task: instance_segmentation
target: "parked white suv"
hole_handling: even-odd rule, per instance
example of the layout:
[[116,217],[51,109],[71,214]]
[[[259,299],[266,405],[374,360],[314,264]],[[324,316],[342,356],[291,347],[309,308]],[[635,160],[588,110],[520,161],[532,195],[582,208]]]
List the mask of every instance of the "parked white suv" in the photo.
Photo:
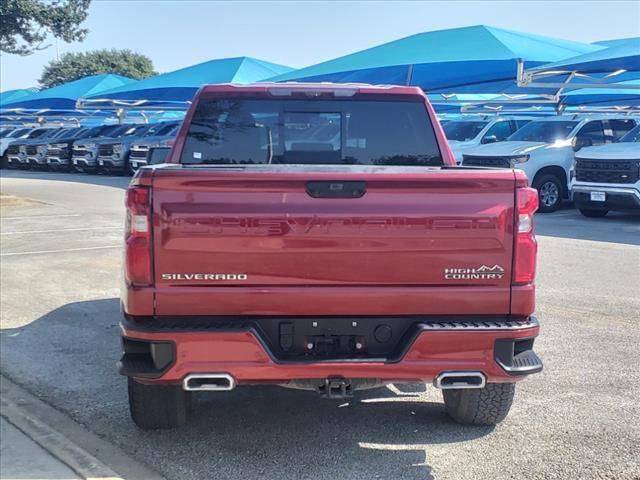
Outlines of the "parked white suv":
[[618,143],[585,148],[575,154],[575,164],[571,187],[575,204],[582,214],[587,217],[603,217],[611,210],[640,212],[640,125],[635,128],[622,137]]
[[616,141],[640,122],[637,118],[625,116],[573,116],[552,117],[531,121],[512,135],[504,142],[488,145],[482,145],[463,154],[463,165],[486,166],[504,168],[517,168],[525,171],[531,184],[539,193],[540,212],[553,212],[561,206],[562,199],[570,197],[569,181],[574,160],[574,154],[583,147],[600,145]]
[[442,126],[453,154],[458,166],[461,162],[463,153],[480,145],[505,141],[512,134],[527,123],[533,118],[525,117],[488,117],[471,118],[448,121]]

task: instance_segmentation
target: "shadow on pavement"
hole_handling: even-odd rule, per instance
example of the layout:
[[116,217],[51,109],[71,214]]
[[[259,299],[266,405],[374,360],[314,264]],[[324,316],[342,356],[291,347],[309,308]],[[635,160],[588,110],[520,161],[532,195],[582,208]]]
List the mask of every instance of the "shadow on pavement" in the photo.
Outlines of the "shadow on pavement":
[[39,180],[61,181],[113,187],[125,189],[129,184],[131,177],[127,176],[115,176],[103,174],[93,175],[82,173],[67,173],[47,171],[40,171],[9,169],[2,169],[0,177],[5,178],[15,178]]
[[195,395],[193,416],[188,426],[174,431],[144,432],[134,427],[128,416],[125,379],[117,374],[115,365],[120,352],[117,324],[120,316],[118,300],[114,298],[71,303],[54,310],[25,327],[0,330],[2,370],[4,374],[58,408],[68,413],[76,420],[170,478],[210,478],[213,471],[218,478],[333,478],[368,479],[379,478],[426,479],[438,478],[430,466],[430,449],[438,445],[467,441],[487,435],[493,429],[486,427],[471,428],[457,425],[446,416],[443,403],[424,401],[424,386],[401,385],[362,392],[348,402],[324,400],[312,393],[269,386],[240,387],[231,392]]

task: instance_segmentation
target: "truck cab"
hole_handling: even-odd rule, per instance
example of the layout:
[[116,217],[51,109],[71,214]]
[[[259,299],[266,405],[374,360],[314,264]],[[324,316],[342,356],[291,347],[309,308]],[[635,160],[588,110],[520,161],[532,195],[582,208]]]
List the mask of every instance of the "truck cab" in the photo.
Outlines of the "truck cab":
[[569,185],[570,175],[574,160],[574,154],[584,147],[608,144],[616,141],[638,124],[636,119],[625,116],[586,116],[573,115],[546,118],[532,121],[509,137],[506,141],[493,145],[484,145],[468,151],[463,155],[463,165],[521,169],[525,172],[532,185],[539,193],[540,212],[552,212],[560,208],[563,199],[569,199],[571,191]]
[[443,126],[444,131],[457,164],[461,164],[462,160],[462,155],[469,150],[482,145],[495,143],[504,141],[511,135],[527,123],[533,118],[516,116],[511,117],[495,117],[483,116],[483,117],[459,119],[447,121]]

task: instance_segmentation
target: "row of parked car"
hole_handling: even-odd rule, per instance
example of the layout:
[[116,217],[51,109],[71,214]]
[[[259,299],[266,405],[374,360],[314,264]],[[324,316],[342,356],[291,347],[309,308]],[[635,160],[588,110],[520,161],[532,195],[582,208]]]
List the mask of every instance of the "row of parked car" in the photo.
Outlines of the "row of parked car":
[[[640,118],[625,116],[570,115],[546,117],[508,116],[475,117],[441,122],[458,165],[506,168],[517,168],[525,171],[533,187],[539,191],[540,212],[556,211],[565,199],[572,199],[583,214],[590,217],[605,216],[609,210],[640,210]],[[172,121],[148,125],[132,124],[68,128],[17,128],[0,130],[0,151],[3,166],[22,168],[48,168],[53,170],[76,171],[93,174],[102,171],[110,173],[131,174],[141,166],[163,161],[177,133],[181,122]]]
[[563,200],[572,198],[583,215],[590,217],[605,216],[609,210],[640,211],[640,118],[626,116],[566,115],[549,117],[493,117],[444,121],[443,127],[458,165],[522,169],[527,174],[532,186],[539,191],[540,212],[551,212],[560,208]]
[[151,124],[133,124],[107,125],[92,127],[73,127],[8,128],[0,131],[0,152],[3,167],[16,168],[47,169],[62,171],[76,171],[94,174],[102,171],[118,174],[131,174],[141,166],[147,163],[147,155],[152,147],[169,147],[177,134],[180,122],[173,121]]

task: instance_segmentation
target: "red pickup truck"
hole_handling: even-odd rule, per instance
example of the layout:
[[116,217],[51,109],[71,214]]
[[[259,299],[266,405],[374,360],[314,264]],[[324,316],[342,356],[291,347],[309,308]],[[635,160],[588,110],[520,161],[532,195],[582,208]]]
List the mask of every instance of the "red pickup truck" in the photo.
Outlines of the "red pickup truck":
[[134,422],[141,428],[172,428],[187,421],[192,391],[224,392],[245,385],[272,384],[315,391],[322,397],[343,399],[358,390],[394,383],[430,383],[443,390],[445,408],[453,419],[463,424],[494,424],[504,419],[510,409],[517,381],[543,368],[532,347],[540,327],[534,315],[534,282],[537,246],[532,227],[538,197],[519,170],[457,167],[436,117],[423,91],[412,87],[318,84],[207,85],[197,93],[166,163],[139,169],[128,189],[124,272],[121,373],[128,377],[130,409]]

